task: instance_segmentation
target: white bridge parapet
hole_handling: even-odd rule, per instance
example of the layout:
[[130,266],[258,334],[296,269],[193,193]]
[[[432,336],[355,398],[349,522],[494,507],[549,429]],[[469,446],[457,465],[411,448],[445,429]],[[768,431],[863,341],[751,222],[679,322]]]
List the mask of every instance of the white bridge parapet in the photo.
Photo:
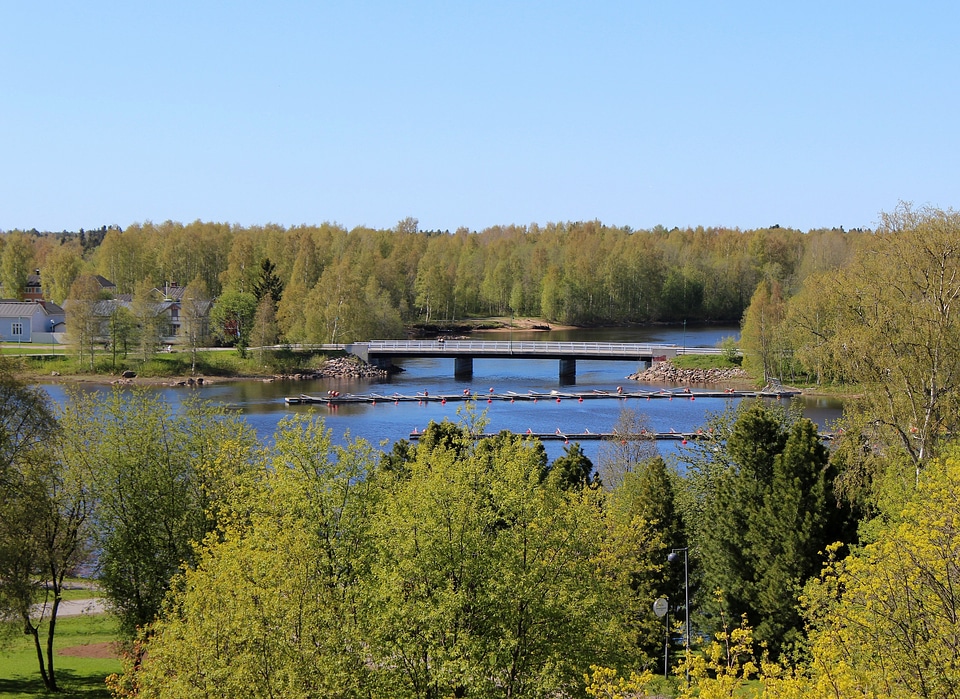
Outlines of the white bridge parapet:
[[486,358],[540,359],[559,359],[561,377],[575,377],[577,360],[637,361],[647,363],[656,363],[681,354],[719,354],[720,350],[709,348],[682,348],[676,345],[663,345],[643,343],[520,341],[504,340],[492,341],[435,339],[431,340],[376,340],[348,345],[345,350],[372,363],[388,366],[393,358],[412,357],[449,357],[455,360],[455,375],[468,376],[472,374],[473,359]]

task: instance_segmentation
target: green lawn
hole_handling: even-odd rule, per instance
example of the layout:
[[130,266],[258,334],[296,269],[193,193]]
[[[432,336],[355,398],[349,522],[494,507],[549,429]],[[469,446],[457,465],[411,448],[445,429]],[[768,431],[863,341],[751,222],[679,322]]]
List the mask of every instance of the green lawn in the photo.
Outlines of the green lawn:
[[0,346],[0,354],[9,355],[49,355],[53,354],[60,355],[66,355],[67,349],[60,345],[25,344],[19,345],[15,344],[5,343]]
[[[0,697],[16,697],[21,698],[50,696],[44,691],[32,638],[26,635],[4,633],[0,648]],[[54,663],[57,681],[62,690],[58,697],[79,697],[95,699],[108,699],[110,695],[103,682],[107,675],[120,671],[120,662],[115,659],[84,658],[62,655],[55,651]],[[84,645],[114,642],[117,638],[117,630],[114,618],[109,614],[66,617],[58,619],[54,647],[61,649]]]

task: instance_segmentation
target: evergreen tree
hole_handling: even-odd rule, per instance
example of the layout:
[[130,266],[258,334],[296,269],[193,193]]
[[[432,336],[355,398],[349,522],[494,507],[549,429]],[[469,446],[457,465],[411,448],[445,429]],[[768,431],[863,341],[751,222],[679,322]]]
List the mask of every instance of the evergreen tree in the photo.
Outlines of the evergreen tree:
[[553,461],[550,467],[548,479],[555,487],[566,490],[577,489],[600,484],[599,475],[594,474],[593,462],[584,453],[579,442],[564,446],[564,454]]
[[766,407],[760,400],[741,406],[724,445],[714,443],[719,469],[713,476],[713,489],[700,492],[702,516],[696,524],[697,554],[702,560],[707,591],[722,590],[722,601],[731,619],[745,614],[756,631],[756,640],[766,642],[774,655],[796,639],[802,628],[798,610],[798,598],[804,582],[821,568],[820,552],[830,543],[844,536],[842,516],[833,497],[833,474],[827,450],[820,442],[816,427],[807,418],[794,419],[784,412]]
[[276,273],[276,265],[266,258],[261,262],[260,269],[260,274],[253,288],[253,292],[258,302],[268,295],[272,298],[274,304],[278,304],[282,297],[284,288],[284,284]]

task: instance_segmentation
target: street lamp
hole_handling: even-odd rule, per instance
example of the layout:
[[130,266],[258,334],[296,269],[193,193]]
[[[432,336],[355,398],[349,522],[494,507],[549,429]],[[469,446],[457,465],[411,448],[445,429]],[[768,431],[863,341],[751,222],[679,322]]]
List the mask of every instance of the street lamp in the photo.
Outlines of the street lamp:
[[688,574],[688,548],[680,548],[672,550],[667,559],[671,563],[675,562],[679,557],[679,555],[682,551],[684,564],[685,618],[685,629],[684,640],[685,654],[686,680],[689,685],[690,639],[689,579]]

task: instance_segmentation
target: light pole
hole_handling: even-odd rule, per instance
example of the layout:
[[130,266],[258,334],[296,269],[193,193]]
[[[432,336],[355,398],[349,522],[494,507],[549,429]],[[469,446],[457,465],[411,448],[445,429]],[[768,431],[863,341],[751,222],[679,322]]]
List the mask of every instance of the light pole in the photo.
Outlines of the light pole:
[[677,549],[673,549],[668,556],[668,562],[674,562],[679,558],[679,553],[683,552],[684,570],[685,629],[684,639],[685,655],[686,680],[689,685],[690,639],[689,588],[688,565],[688,548],[681,548]]

